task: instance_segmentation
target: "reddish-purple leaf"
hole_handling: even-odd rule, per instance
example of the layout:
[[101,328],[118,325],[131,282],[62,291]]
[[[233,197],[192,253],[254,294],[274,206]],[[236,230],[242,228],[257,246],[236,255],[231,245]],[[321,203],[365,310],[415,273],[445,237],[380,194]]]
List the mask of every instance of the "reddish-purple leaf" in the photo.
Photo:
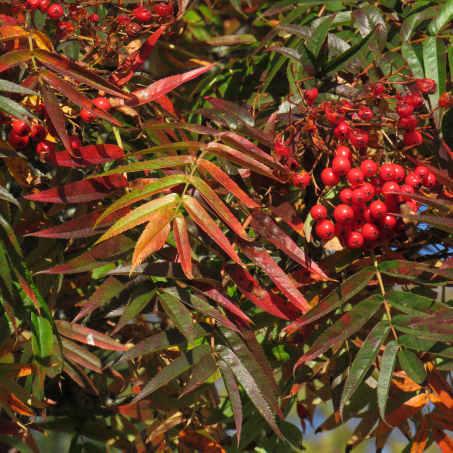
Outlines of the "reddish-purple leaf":
[[292,238],[285,233],[273,220],[273,219],[259,210],[254,210],[252,217],[252,227],[264,238],[286,254],[290,258],[312,273],[316,274],[324,280],[329,279],[323,271],[315,262],[307,259],[303,250],[294,242]]
[[103,91],[114,96],[125,99],[131,99],[131,95],[122,91],[114,84],[102,78],[92,71],[60,55],[53,54],[41,49],[35,49],[33,55],[45,66],[59,74],[71,77],[76,80],[84,83],[98,90]]
[[235,262],[243,266],[243,264],[233,247],[222,231],[198,201],[194,198],[186,195],[183,199],[184,206],[192,219],[212,240],[216,242],[219,247]]
[[232,194],[247,207],[251,209],[259,207],[259,204],[249,197],[247,193],[242,190],[236,182],[232,180],[228,174],[227,174],[215,164],[207,160],[203,159],[199,159],[198,162],[199,168],[203,169],[209,173],[212,178],[222,185]]
[[75,168],[101,164],[115,160],[120,159],[124,157],[124,153],[123,149],[116,145],[112,144],[100,144],[96,145],[91,145],[80,147],[77,151],[77,156],[72,156],[66,151],[57,152],[49,155],[49,161],[58,166],[65,167]]
[[113,192],[118,189],[123,188],[127,185],[127,181],[125,177],[121,175],[113,175],[111,176],[94,178],[87,180],[83,180],[26,195],[24,198],[32,201],[48,203],[61,203],[65,204],[74,203],[85,203],[91,201],[103,199]]
[[156,100],[172,91],[181,85],[190,81],[200,76],[211,69],[214,65],[213,64],[195,69],[182,74],[166,77],[155,82],[145,88],[133,92],[134,99],[127,102],[128,105],[133,106],[142,105]]
[[248,257],[251,260],[265,272],[270,278],[281,292],[287,297],[289,301],[303,313],[305,313],[311,308],[305,298],[296,287],[293,281],[280,267],[266,250],[248,245],[244,245],[240,248]]
[[32,52],[29,50],[13,50],[0,56],[0,72],[3,72],[17,65],[25,62],[30,60],[32,56]]
[[191,259],[192,252],[186,222],[184,216],[178,215],[173,222],[173,233],[175,241],[178,254],[178,258],[185,276],[189,279],[193,279],[192,262],[192,257]]
[[85,348],[70,340],[62,337],[63,354],[66,360],[76,363],[81,366],[100,374],[102,371],[102,365],[100,359],[94,354],[85,349]]
[[129,208],[124,208],[111,214],[98,223],[96,223],[103,211],[104,210],[98,210],[82,216],[77,215],[77,217],[62,224],[27,234],[24,236],[30,236],[47,238],[66,239],[84,238],[93,236],[98,234],[100,228],[107,226],[111,224],[131,211]]
[[116,351],[127,351],[130,347],[119,343],[110,337],[95,330],[74,323],[70,323],[66,321],[57,320],[55,322],[58,332],[63,336],[82,343],[100,348],[100,349]]
[[124,236],[119,236],[106,241],[94,247],[90,250],[75,258],[70,260],[63,264],[59,265],[37,272],[37,274],[70,274],[86,272],[101,266],[111,263],[114,256],[120,255],[132,249],[135,245],[134,241]]
[[292,229],[302,237],[305,237],[304,226],[304,221],[298,216],[296,211],[293,205],[289,201],[285,201],[277,206],[272,206],[271,209],[275,217],[279,217]]

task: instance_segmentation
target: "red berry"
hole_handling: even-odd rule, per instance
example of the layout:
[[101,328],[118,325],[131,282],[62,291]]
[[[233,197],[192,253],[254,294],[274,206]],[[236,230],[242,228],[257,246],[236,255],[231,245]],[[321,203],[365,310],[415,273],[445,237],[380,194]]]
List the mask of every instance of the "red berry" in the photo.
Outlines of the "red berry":
[[387,205],[383,202],[379,200],[374,200],[376,201],[371,202],[369,208],[371,217],[375,219],[379,219],[384,215],[387,213]]
[[315,101],[317,98],[319,93],[317,88],[312,88],[304,91],[304,97],[308,105],[312,105]]
[[16,149],[22,149],[26,147],[28,145],[30,138],[28,135],[23,136],[19,135],[13,130],[11,130],[8,135],[8,140],[11,145],[12,146]]
[[365,177],[369,178],[375,176],[377,173],[378,169],[378,165],[374,161],[370,159],[365,159],[367,160],[362,161],[360,167]]
[[142,29],[142,26],[139,24],[135,22],[131,22],[127,24],[126,25],[125,30],[128,36],[130,37],[134,37],[140,33]]
[[335,127],[334,132],[335,137],[339,138],[343,138],[349,135],[350,127],[345,121],[342,121]]
[[72,149],[74,150],[78,150],[81,146],[81,141],[79,137],[75,135],[73,135],[69,137],[70,139],[70,144]]
[[400,118],[407,117],[413,114],[414,108],[412,105],[405,103],[401,103],[397,105],[397,112],[400,117]]
[[346,244],[348,248],[354,249],[358,249],[363,247],[364,243],[364,239],[363,234],[357,231],[352,231],[347,234],[346,239]]
[[333,222],[329,220],[323,220],[319,222],[318,222],[315,227],[315,232],[316,234],[321,240],[326,241],[332,239],[335,235],[335,226]]
[[40,155],[41,156],[45,156],[55,151],[55,144],[49,141],[42,141],[37,144],[35,149],[36,153]]
[[404,100],[407,104],[412,105],[415,109],[421,107],[424,103],[424,99],[417,93],[412,93],[406,96],[405,96]]
[[359,118],[363,120],[364,121],[369,121],[373,118],[374,114],[372,110],[367,106],[362,105],[359,109],[358,114]]
[[64,10],[62,5],[55,3],[51,5],[50,5],[47,10],[47,14],[51,19],[56,20],[60,19],[64,14]]
[[94,13],[89,16],[88,17],[88,21],[94,23],[95,23],[99,22],[100,18],[98,14],[96,13]]
[[137,6],[132,12],[135,18],[138,22],[144,23],[148,22],[152,19],[152,15],[151,11],[146,8],[142,6]]
[[92,101],[95,106],[101,110],[106,111],[107,111],[111,108],[111,104],[109,99],[105,97],[97,97]]
[[376,241],[379,237],[379,229],[372,223],[365,223],[362,227],[362,234],[365,241],[369,241],[371,242]]
[[385,91],[385,87],[383,83],[379,82],[377,82],[372,88],[372,93],[374,97],[379,97],[383,95]]
[[161,3],[159,3],[153,6],[153,13],[161,17],[167,17],[172,15],[173,13],[173,8],[171,4]]
[[20,136],[26,136],[30,134],[30,129],[31,131],[29,124],[22,120],[16,119],[11,122],[11,126],[14,133]]
[[345,117],[338,112],[329,107],[328,106],[325,110],[326,119],[330,124],[335,125],[339,124],[344,118]]
[[431,172],[429,172],[423,179],[423,184],[428,188],[434,188],[437,184],[437,178],[435,174]]
[[39,9],[44,13],[46,13],[51,3],[51,0],[41,0],[40,2]]
[[412,186],[405,184],[404,184],[400,186],[400,191],[406,193],[404,194],[408,194],[409,196],[400,195],[400,201],[403,202],[408,200],[411,199],[410,195],[411,195],[415,192],[414,188]]
[[337,174],[338,176],[342,176],[346,175],[351,168],[351,165],[350,160],[344,157],[335,157],[332,162],[332,168],[333,172]]
[[451,93],[445,92],[443,93],[442,93],[439,99],[439,106],[442,108],[449,108],[453,106],[453,95],[452,97]]
[[384,228],[388,230],[393,230],[396,228],[397,224],[397,220],[395,216],[389,214],[385,214],[381,219],[381,223]]
[[416,213],[418,209],[418,203],[414,200],[409,200],[405,202],[405,204],[409,209],[411,212]]
[[333,215],[334,215],[334,219],[339,223],[346,223],[351,222],[354,218],[354,210],[349,205],[345,204],[340,204],[335,207]]
[[68,35],[74,32],[75,28],[73,24],[71,22],[67,21],[62,21],[58,23],[58,27],[59,29],[64,35]]
[[405,180],[405,184],[410,186],[414,188],[415,189],[419,188],[422,183],[422,179],[415,173],[410,173],[406,176]]
[[354,187],[359,185],[363,183],[364,181],[364,175],[361,169],[359,168],[352,168],[347,174],[346,178],[350,186]]
[[418,175],[422,179],[427,176],[430,172],[429,168],[425,166],[421,165],[420,165],[415,168],[414,173]]
[[339,145],[335,150],[334,155],[335,159],[337,157],[341,157],[351,160],[352,156],[352,154],[350,148],[344,145]]
[[394,164],[390,163],[386,163],[381,166],[379,171],[379,175],[382,181],[390,181],[395,179],[395,171]]
[[292,176],[292,184],[297,187],[305,188],[309,186],[311,182],[311,178],[310,174],[304,171],[300,171],[302,172],[297,173]]
[[339,109],[340,111],[341,112],[346,114],[354,109],[353,105],[348,101],[347,100],[343,100]]
[[31,138],[35,141],[41,141],[45,138],[46,134],[47,133],[45,128],[40,124],[33,124],[31,128],[30,134]]
[[280,157],[288,158],[292,154],[291,152],[291,148],[282,142],[278,141],[274,143],[274,150],[276,154]]
[[349,134],[349,140],[352,145],[357,148],[362,149],[367,147],[369,139],[369,136],[367,132],[359,129],[352,129]]
[[400,186],[394,181],[388,181],[384,183],[381,189],[382,194],[386,195],[390,195],[392,191],[393,192],[397,192],[400,191]]
[[321,179],[322,183],[326,186],[334,186],[339,183],[339,178],[337,174],[334,172],[332,168],[329,167],[324,169],[321,173]]
[[372,222],[371,213],[369,207],[365,207],[362,211],[362,217],[364,221],[369,223]]
[[311,208],[310,213],[313,220],[318,221],[323,220],[327,218],[327,210],[324,205],[316,204]]
[[403,129],[412,130],[416,128],[417,126],[417,118],[413,115],[408,115],[410,116],[400,118],[399,123],[398,121],[398,126]]
[[95,118],[95,116],[92,112],[87,109],[84,108],[80,110],[80,116],[83,121],[87,123],[91,123]]
[[418,146],[422,144],[423,142],[423,137],[420,131],[414,129],[409,131],[405,133],[403,137],[403,141],[405,146]]
[[376,193],[376,189],[375,188],[371,183],[366,182],[358,189],[355,190],[361,190],[365,195],[365,201],[371,201],[374,197]]
[[431,94],[435,93],[436,89],[436,83],[434,80],[427,78],[423,78],[425,79],[417,79],[415,82],[418,89],[424,94]]
[[121,26],[123,26],[129,24],[131,21],[130,17],[129,17],[125,15],[118,15],[116,19],[118,24]]
[[38,9],[40,5],[41,1],[42,0],[27,0],[27,7],[31,8],[32,9]]
[[405,172],[404,168],[400,165],[398,164],[394,164],[394,167],[395,181],[399,183],[403,182],[405,177]]
[[352,203],[352,197],[353,193],[352,189],[348,188],[345,188],[341,190],[339,194],[339,199],[343,202],[341,203],[350,204]]
[[366,202],[368,197],[366,192],[360,187],[361,188],[354,189],[352,193],[352,201],[353,205],[357,206],[361,206],[362,205]]

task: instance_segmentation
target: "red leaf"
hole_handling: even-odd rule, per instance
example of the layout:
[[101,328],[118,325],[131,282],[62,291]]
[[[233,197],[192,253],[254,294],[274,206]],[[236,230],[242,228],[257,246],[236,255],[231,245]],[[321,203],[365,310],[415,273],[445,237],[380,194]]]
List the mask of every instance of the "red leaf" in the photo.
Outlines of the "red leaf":
[[175,117],[177,116],[175,108],[171,100],[166,96],[164,96],[157,98],[154,102],[156,103],[169,114]]
[[441,450],[442,453],[451,453],[453,450],[453,439],[446,434],[445,432],[441,431],[438,429],[434,429],[433,435],[434,439],[438,445]]
[[156,100],[172,91],[181,85],[190,81],[198,77],[211,69],[214,65],[213,64],[202,67],[180,74],[163,78],[142,89],[134,91],[132,95],[136,97],[131,101],[127,101],[127,105],[134,106],[142,105]]
[[97,220],[103,212],[103,210],[97,210],[85,215],[79,216],[62,224],[27,234],[25,236],[62,239],[72,239],[90,237],[98,234],[100,228],[111,224],[129,212],[130,208],[124,208],[113,213],[105,218],[96,225]]
[[101,164],[124,157],[124,151],[119,146],[112,144],[99,144],[97,145],[91,145],[80,147],[77,151],[77,156],[72,156],[66,151],[57,152],[49,155],[49,161],[59,166],[75,168],[78,167],[85,167],[89,165],[94,165]]
[[305,313],[311,308],[303,295],[299,291],[290,277],[286,274],[265,249],[260,249],[256,247],[248,246],[245,245],[240,248],[249,258],[267,274],[281,292],[287,297],[289,301],[303,313]]
[[192,261],[191,257],[192,251],[190,243],[185,219],[182,215],[178,215],[173,222],[173,233],[175,241],[178,254],[179,261],[182,269],[185,275],[189,279],[193,279],[192,266]]
[[127,185],[127,181],[125,177],[121,175],[112,175],[112,176],[93,178],[88,180],[83,180],[72,183],[33,193],[24,197],[25,199],[33,201],[51,203],[84,203],[90,201],[103,199],[114,191]]
[[19,64],[30,60],[32,56],[32,52],[29,50],[14,50],[0,56],[0,72],[5,71]]
[[184,196],[183,200],[184,206],[192,219],[212,240],[216,242],[219,247],[235,262],[241,265],[243,264],[238,255],[231,244],[222,231],[198,201],[192,197],[188,196]]

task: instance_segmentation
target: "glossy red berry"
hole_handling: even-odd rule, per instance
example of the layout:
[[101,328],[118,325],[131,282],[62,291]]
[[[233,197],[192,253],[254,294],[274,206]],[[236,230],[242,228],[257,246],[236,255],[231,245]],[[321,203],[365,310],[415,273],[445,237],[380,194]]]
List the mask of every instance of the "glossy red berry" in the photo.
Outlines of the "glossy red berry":
[[378,227],[372,223],[364,223],[362,227],[362,234],[365,241],[367,241],[371,242],[376,241],[379,237],[380,233]]
[[449,108],[453,106],[453,98],[452,94],[448,92],[443,92],[445,93],[442,93],[439,99],[439,106],[442,108]]
[[429,168],[425,166],[421,165],[419,165],[414,169],[414,173],[418,175],[422,179],[427,176],[430,172]]
[[81,141],[79,137],[75,135],[69,136],[71,148],[74,150],[78,150],[81,146]]
[[352,145],[357,148],[360,149],[366,148],[368,145],[369,140],[369,136],[367,132],[363,130],[357,129],[351,129],[349,135],[349,140]]
[[349,159],[344,157],[335,157],[332,162],[332,170],[339,176],[343,176],[347,174],[351,168],[351,163]]
[[386,181],[382,186],[381,190],[382,194],[386,195],[390,195],[392,191],[393,192],[397,192],[400,191],[400,186],[394,181]]
[[336,127],[335,126],[334,133],[335,137],[340,138],[344,138],[348,136],[350,130],[350,126],[344,121],[340,121]]
[[316,204],[311,208],[310,213],[313,220],[318,221],[323,220],[327,218],[327,211],[326,207],[320,204]]
[[30,137],[35,141],[42,141],[45,137],[47,133],[45,128],[40,124],[35,124],[31,126]]
[[403,182],[406,174],[404,169],[401,165],[397,164],[394,164],[394,167],[395,181],[399,183]]
[[364,243],[364,239],[363,234],[357,231],[352,231],[346,234],[346,244],[348,248],[354,249],[358,249],[363,247]]
[[422,96],[419,95],[421,94],[416,93],[412,93],[406,96],[405,96],[404,100],[407,104],[412,105],[415,109],[420,107],[424,104],[424,100]]
[[352,200],[353,190],[349,188],[345,188],[341,190],[339,194],[339,198],[341,202],[347,204],[351,204],[352,202]]
[[431,94],[435,93],[436,89],[436,83],[434,80],[427,78],[423,78],[425,79],[417,79],[415,82],[418,89],[424,94]]
[[383,83],[379,82],[377,82],[372,88],[372,93],[374,97],[381,97],[385,92],[385,87]]
[[27,7],[31,9],[38,9],[40,5],[41,0],[27,0]]
[[333,222],[329,220],[323,220],[319,222],[318,222],[315,227],[315,232],[318,237],[319,238],[324,241],[326,241],[332,239],[335,235],[335,226]]
[[335,125],[339,124],[340,122],[344,120],[344,116],[337,111],[331,108],[332,107],[327,107],[325,110],[325,115],[327,120],[330,124]]
[[88,16],[88,21],[92,23],[98,23],[100,19],[99,15],[96,13],[94,13]]
[[407,196],[403,195],[402,195],[399,197],[401,202],[407,201],[407,200],[411,199],[411,195],[416,192],[415,191],[413,187],[409,185],[405,184],[404,184],[400,186],[400,192],[407,194]]
[[334,156],[335,158],[340,157],[347,158],[345,159],[351,160],[352,158],[352,154],[350,148],[344,145],[338,145],[334,152]]
[[161,17],[167,17],[172,15],[173,13],[173,8],[171,4],[165,3],[159,3],[153,6],[153,13]]
[[365,200],[366,202],[371,201],[374,197],[376,193],[376,189],[375,188],[371,183],[366,182],[358,189],[354,189],[357,190],[361,190],[365,195]]
[[49,6],[47,10],[47,14],[51,19],[56,20],[60,19],[64,14],[64,10],[62,5],[60,4],[54,3]]
[[37,144],[35,149],[36,153],[40,155],[41,156],[45,156],[55,151],[55,144],[52,142],[48,141],[44,140],[46,141],[42,141]]
[[397,225],[397,221],[396,217],[390,214],[385,214],[380,220],[382,227],[388,230],[393,230],[395,229]]
[[305,171],[300,171],[302,172],[297,173],[292,176],[292,184],[297,187],[304,188],[308,187],[309,186],[311,182],[311,178],[310,174]]
[[94,114],[92,112],[87,109],[83,108],[80,112],[80,116],[83,121],[87,123],[91,123],[95,118]]
[[332,168],[329,167],[324,169],[321,173],[321,180],[324,185],[329,187],[330,186],[334,186],[339,183],[339,178],[337,174],[334,172]]
[[111,104],[109,99],[105,97],[98,97],[94,99],[93,98],[93,103],[96,107],[100,109],[100,110],[107,111],[111,108]]
[[58,28],[62,34],[63,33],[64,35],[68,35],[74,32],[75,31],[75,27],[74,26],[71,22],[67,21],[62,21],[58,23]]
[[417,118],[413,115],[408,115],[410,116],[400,118],[399,123],[398,121],[398,126],[403,129],[412,130],[416,128],[417,126]]
[[365,159],[367,160],[362,161],[360,167],[365,177],[369,178],[377,175],[378,169],[378,165],[374,161],[370,159]]
[[369,121],[373,118],[374,114],[372,110],[367,106],[362,105],[359,109],[358,114],[359,118],[363,120],[364,121]]
[[276,154],[280,157],[286,158],[290,157],[291,153],[291,148],[287,145],[281,141],[276,141],[274,144],[274,150]]
[[405,103],[401,103],[397,105],[397,112],[400,117],[400,118],[407,117],[413,114],[414,108],[412,105]]
[[354,211],[350,205],[346,204],[340,204],[335,207],[333,215],[336,222],[341,223],[346,223],[351,222],[354,218]]
[[416,189],[420,187],[422,183],[422,179],[415,173],[412,172],[408,174],[405,179],[405,184],[410,186]]
[[369,206],[370,212],[370,216],[374,219],[379,219],[387,213],[387,205],[383,202],[379,200],[374,200],[376,201],[371,202]]
[[352,111],[353,111],[354,107],[349,101],[345,100],[343,100],[339,109],[342,113],[346,114]]
[[350,186],[355,187],[362,184],[364,181],[364,175],[361,169],[359,168],[353,168],[347,173],[346,178]]
[[134,18],[139,22],[144,23],[148,22],[152,19],[152,15],[151,11],[146,8],[142,6],[138,6],[132,11]]
[[11,145],[12,146],[16,149],[22,149],[26,147],[28,145],[30,138],[28,135],[23,136],[19,135],[12,130],[11,130],[8,135],[8,140]]
[[46,13],[51,3],[51,0],[41,0],[40,2],[39,9],[44,13]]
[[29,124],[22,120],[18,119],[11,121],[11,126],[14,133],[20,136],[25,136],[30,134],[30,129],[31,131]]
[[304,91],[304,98],[308,105],[312,105],[316,100],[319,94],[318,89],[316,88],[312,88]]
[[429,172],[423,179],[423,185],[428,188],[432,188],[436,187],[437,183],[437,178],[435,174],[431,172]]
[[361,206],[367,201],[368,197],[366,191],[361,187],[354,189],[352,193],[352,201],[353,205],[357,206]]
[[385,163],[380,167],[379,172],[380,179],[383,181],[391,181],[395,179],[395,173],[394,164],[390,163]]

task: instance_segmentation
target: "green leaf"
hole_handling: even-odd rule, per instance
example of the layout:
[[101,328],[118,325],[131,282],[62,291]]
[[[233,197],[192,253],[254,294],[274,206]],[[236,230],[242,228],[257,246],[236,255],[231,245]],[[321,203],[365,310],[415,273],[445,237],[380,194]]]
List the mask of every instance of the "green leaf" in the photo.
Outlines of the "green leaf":
[[[199,387],[207,381],[217,370],[217,365],[211,353],[203,350],[201,357],[196,362],[192,368],[191,376],[187,384],[182,391],[178,397],[181,398]],[[194,349],[194,355],[200,350]]]
[[155,294],[155,290],[151,290],[139,295],[135,297],[128,303],[123,312],[113,332],[114,333],[118,332],[121,329],[129,322],[135,319],[146,307],[152,300]]
[[390,303],[392,307],[406,314],[422,314],[437,308],[447,307],[428,297],[417,294],[413,292],[394,290],[387,294],[387,299]]
[[399,349],[399,344],[395,341],[390,341],[386,346],[381,361],[377,389],[377,398],[379,413],[382,419],[385,420],[385,413],[389,392],[392,376],[396,361],[397,354]]
[[419,57],[416,52],[414,48],[409,43],[405,42],[402,44],[401,51],[402,55],[409,65],[410,68],[414,77],[420,78],[424,78],[424,70],[422,61],[420,61]]
[[3,96],[0,96],[0,110],[4,112],[9,115],[11,115],[17,118],[24,119],[28,117],[33,117],[35,116],[31,113],[20,104],[13,100]]
[[336,16],[332,15],[325,18],[318,23],[313,33],[306,43],[307,48],[315,58],[317,58],[326,39],[331,25],[335,17]]
[[334,310],[355,296],[366,287],[371,279],[375,274],[375,270],[371,267],[366,267],[348,278],[338,287],[331,292],[304,316],[287,327],[285,331],[290,334],[298,330],[305,325],[312,323]]
[[450,23],[453,18],[453,0],[447,0],[441,8],[439,12],[430,23],[428,26],[428,32],[432,35],[436,35],[446,24]]
[[8,81],[9,80],[0,79],[0,91],[3,91],[12,93],[16,93],[26,95],[33,95],[37,97],[38,93],[30,89],[18,84]]
[[413,351],[401,349],[398,354],[398,360],[401,367],[407,374],[414,381],[419,384],[423,384],[426,378],[426,371],[422,362]]
[[386,339],[389,332],[390,328],[387,322],[381,321],[372,329],[364,341],[353,361],[348,374],[342,393],[340,405],[340,414],[342,414],[345,403],[350,399],[365,377],[379,352],[380,347]]
[[19,203],[9,191],[4,188],[5,187],[0,186],[0,199],[1,199],[8,202],[13,204],[20,208],[20,204]]
[[341,343],[363,327],[377,311],[381,306],[384,298],[380,295],[373,295],[355,305],[350,311],[345,313],[341,318],[332,325],[324,330],[311,347],[308,352],[302,355],[293,367],[296,368],[303,364],[320,356],[333,346]]

